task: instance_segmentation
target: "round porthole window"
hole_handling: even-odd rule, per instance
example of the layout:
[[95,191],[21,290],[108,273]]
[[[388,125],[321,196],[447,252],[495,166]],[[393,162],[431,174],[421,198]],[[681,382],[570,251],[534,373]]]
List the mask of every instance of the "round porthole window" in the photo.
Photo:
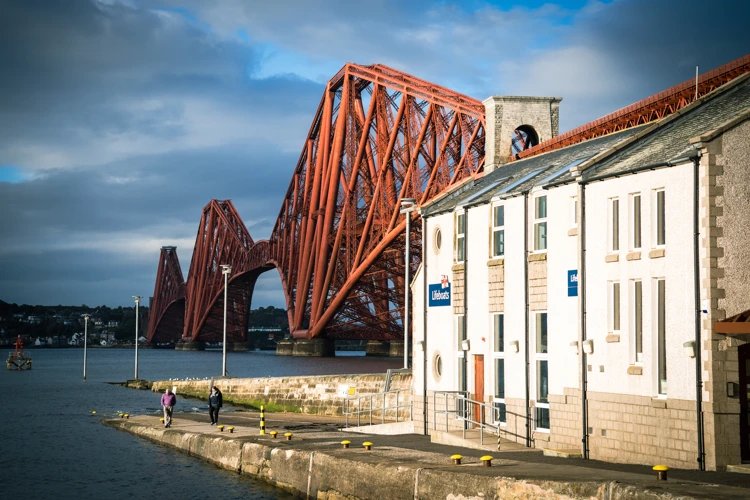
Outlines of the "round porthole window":
[[436,351],[433,358],[433,374],[436,381],[440,380],[442,376],[442,367],[443,369],[442,359],[440,353]]
[[435,229],[434,234],[434,249],[435,253],[439,253],[441,248],[442,242],[442,233],[439,227]]

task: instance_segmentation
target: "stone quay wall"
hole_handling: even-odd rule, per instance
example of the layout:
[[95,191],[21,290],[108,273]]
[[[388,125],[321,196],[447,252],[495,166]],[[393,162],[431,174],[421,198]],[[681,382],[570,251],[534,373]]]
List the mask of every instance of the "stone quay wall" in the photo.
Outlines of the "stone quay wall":
[[[373,396],[372,401],[365,395],[380,393],[385,390],[386,374],[351,374],[338,375],[254,378],[237,378],[215,379],[213,383],[221,389],[225,403],[258,408],[263,405],[268,412],[290,412],[336,416],[343,415],[345,400],[349,400],[348,404],[349,412],[356,410],[359,403],[361,410],[373,408],[373,420],[381,420],[384,400],[382,396]],[[176,395],[208,400],[210,380],[198,380],[172,381],[154,381],[150,389],[155,392],[163,392],[168,387],[176,387]],[[398,394],[398,403],[396,394],[389,394],[385,400],[385,408],[408,405],[411,401],[411,391],[412,375],[408,374],[394,374],[391,381],[390,391],[402,390]],[[399,420],[410,418],[409,408],[400,408]],[[395,409],[387,409],[384,416],[388,420],[395,420]],[[369,413],[362,415],[362,419],[369,419]]]

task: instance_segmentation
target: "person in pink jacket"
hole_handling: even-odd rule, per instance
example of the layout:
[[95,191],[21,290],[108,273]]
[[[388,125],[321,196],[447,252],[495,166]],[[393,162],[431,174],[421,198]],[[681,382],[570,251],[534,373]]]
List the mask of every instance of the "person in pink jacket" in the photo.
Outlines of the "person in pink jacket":
[[167,388],[161,399],[161,404],[163,408],[164,414],[164,424],[165,428],[169,428],[171,425],[173,409],[176,403],[176,396],[172,392],[171,388]]

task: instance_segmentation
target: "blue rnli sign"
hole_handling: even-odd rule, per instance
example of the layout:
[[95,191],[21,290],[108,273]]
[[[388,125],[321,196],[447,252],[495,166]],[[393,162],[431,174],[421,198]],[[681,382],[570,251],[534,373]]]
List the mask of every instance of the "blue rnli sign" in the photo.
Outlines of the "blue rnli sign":
[[430,284],[428,289],[429,293],[429,307],[442,306],[451,306],[451,289],[449,283],[441,283],[439,284]]
[[568,297],[578,296],[578,270],[568,270]]

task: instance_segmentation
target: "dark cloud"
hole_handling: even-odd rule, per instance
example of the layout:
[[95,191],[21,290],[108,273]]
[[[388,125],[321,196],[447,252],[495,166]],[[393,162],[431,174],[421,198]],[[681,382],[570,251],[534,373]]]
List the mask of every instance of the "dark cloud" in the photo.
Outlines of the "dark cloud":
[[[13,302],[129,304],[131,294],[151,294],[160,245],[176,244],[186,273],[202,208],[211,198],[232,199],[255,239],[268,238],[326,81],[346,62],[383,63],[480,99],[495,94],[546,95],[562,96],[561,130],[569,129],[692,77],[696,63],[705,71],[750,52],[750,32],[743,27],[750,11],[747,3],[720,1],[709,5],[693,0],[589,2],[575,10],[540,2],[517,7],[496,7],[492,2],[302,1],[265,2],[182,0],[37,0],[13,0],[0,3],[0,164],[22,168],[26,182],[0,183],[0,208],[5,216],[0,231],[0,299]],[[256,287],[253,305],[284,305],[277,272],[264,273]]]

